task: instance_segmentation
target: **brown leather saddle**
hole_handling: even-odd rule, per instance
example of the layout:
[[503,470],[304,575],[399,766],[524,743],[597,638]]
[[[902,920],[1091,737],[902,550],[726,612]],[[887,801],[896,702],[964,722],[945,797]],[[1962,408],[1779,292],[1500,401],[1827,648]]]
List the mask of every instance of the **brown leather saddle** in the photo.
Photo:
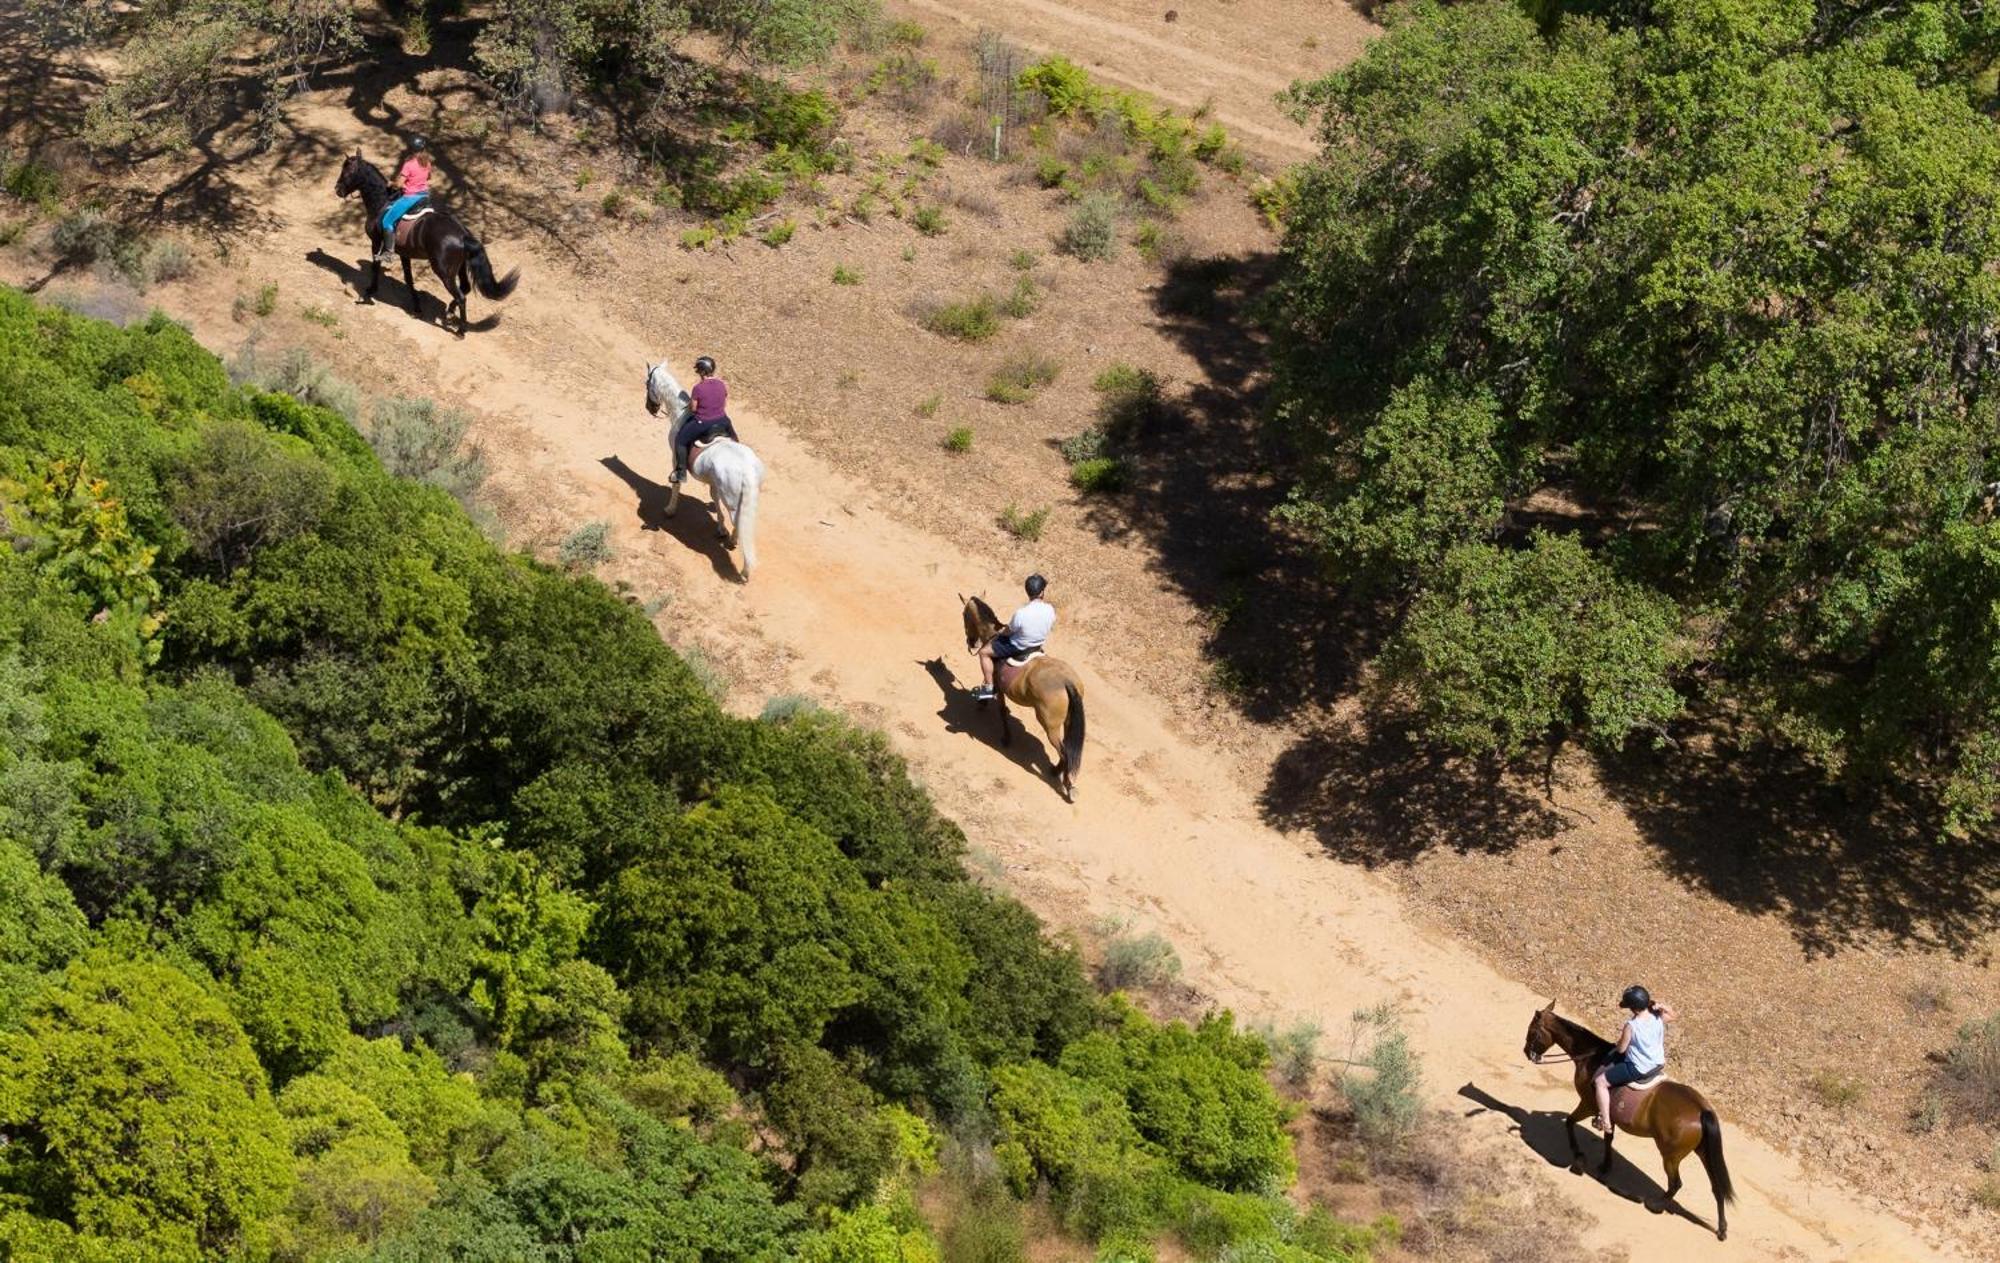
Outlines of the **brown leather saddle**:
[[1615,1126],[1629,1131],[1633,1130],[1639,1111],[1647,1100],[1651,1091],[1667,1081],[1663,1073],[1657,1070],[1651,1077],[1634,1083],[1613,1088],[1611,1092],[1611,1118]]
[[412,209],[397,220],[393,230],[394,245],[400,253],[414,253],[413,239],[417,223],[424,217],[433,213],[434,208],[427,202]]
[[1021,656],[1005,660],[997,664],[997,679],[999,691],[1004,692],[1011,688],[1014,682],[1032,663],[1034,659],[1043,655],[1045,651],[1038,647]]

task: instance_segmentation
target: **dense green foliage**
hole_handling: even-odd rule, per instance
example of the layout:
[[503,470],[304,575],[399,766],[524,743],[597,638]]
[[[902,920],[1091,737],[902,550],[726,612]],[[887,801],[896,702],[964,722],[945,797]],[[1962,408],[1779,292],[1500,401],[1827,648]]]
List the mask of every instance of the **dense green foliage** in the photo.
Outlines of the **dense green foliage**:
[[1007,1085],[1036,1074],[1116,1097],[1138,1172],[1163,1171],[1180,1203],[1202,1190],[1272,1189],[1291,1175],[1283,1112],[1258,1073],[1262,1048],[1217,1018],[1192,1031],[1099,1006],[1072,951],[1046,940],[1031,913],[965,879],[961,836],[911,781],[884,739],[812,709],[752,722],[727,717],[637,610],[598,583],[496,551],[441,487],[393,477],[340,416],[289,397],[232,387],[215,361],[163,317],[125,331],[0,294],[0,897],[0,1255],[92,1260],[781,1260],[911,1263],[936,1256],[913,1196],[949,1129],[976,1146],[997,1113],[1017,1128]]
[[1999,523],[1994,522],[2000,318],[2000,139],[1975,100],[1974,71],[1992,57],[1993,18],[1930,6],[1847,6],[1796,0],[1665,0],[1537,23],[1504,0],[1402,9],[1362,61],[1296,93],[1298,108],[1318,117],[1326,151],[1302,173],[1288,216],[1281,278],[1269,296],[1280,422],[1309,459],[1289,512],[1321,539],[1340,574],[1387,596],[1397,619],[1380,676],[1442,740],[1462,749],[1511,751],[1554,730],[1610,747],[1664,725],[1694,697],[1724,702],[1844,775],[1909,777],[1932,787],[1963,829],[1984,825],[2000,792]]

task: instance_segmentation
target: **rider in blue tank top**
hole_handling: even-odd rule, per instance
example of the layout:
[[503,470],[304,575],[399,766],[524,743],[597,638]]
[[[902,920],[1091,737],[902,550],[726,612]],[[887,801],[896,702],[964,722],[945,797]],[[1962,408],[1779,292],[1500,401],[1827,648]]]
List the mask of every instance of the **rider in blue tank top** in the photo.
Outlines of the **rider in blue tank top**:
[[1642,985],[1627,987],[1619,1004],[1631,1013],[1614,1048],[1594,1076],[1598,1113],[1594,1123],[1600,1131],[1609,1134],[1612,1128],[1610,1116],[1610,1089],[1653,1077],[1663,1069],[1665,1061],[1664,1036],[1666,1023],[1674,1016],[1670,1006],[1655,1003]]

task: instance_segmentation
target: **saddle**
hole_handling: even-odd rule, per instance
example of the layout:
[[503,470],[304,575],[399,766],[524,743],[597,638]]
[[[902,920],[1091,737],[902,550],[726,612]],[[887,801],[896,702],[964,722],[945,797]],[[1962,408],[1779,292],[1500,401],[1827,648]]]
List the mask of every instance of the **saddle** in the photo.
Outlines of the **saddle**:
[[1038,647],[1019,656],[1008,658],[998,664],[996,684],[1002,692],[1010,688],[1012,684],[1034,659],[1043,655],[1045,651]]
[[393,229],[393,241],[398,250],[407,253],[411,251],[411,240],[417,221],[433,213],[434,209],[429,203],[425,201],[398,218]]
[[1639,1111],[1647,1099],[1650,1091],[1667,1081],[1663,1073],[1657,1069],[1648,1077],[1630,1084],[1613,1088],[1611,1092],[1611,1114],[1614,1125],[1629,1131],[1633,1128]]

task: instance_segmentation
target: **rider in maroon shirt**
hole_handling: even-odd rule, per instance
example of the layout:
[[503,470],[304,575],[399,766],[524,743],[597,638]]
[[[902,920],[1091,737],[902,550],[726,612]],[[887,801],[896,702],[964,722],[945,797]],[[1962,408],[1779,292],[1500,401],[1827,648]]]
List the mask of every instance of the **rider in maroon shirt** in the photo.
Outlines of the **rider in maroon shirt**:
[[694,364],[699,380],[690,392],[691,415],[676,437],[674,444],[675,466],[672,480],[677,484],[686,478],[692,448],[695,443],[719,435],[735,440],[737,436],[726,411],[728,391],[726,383],[716,375],[716,365],[712,357],[703,355]]

